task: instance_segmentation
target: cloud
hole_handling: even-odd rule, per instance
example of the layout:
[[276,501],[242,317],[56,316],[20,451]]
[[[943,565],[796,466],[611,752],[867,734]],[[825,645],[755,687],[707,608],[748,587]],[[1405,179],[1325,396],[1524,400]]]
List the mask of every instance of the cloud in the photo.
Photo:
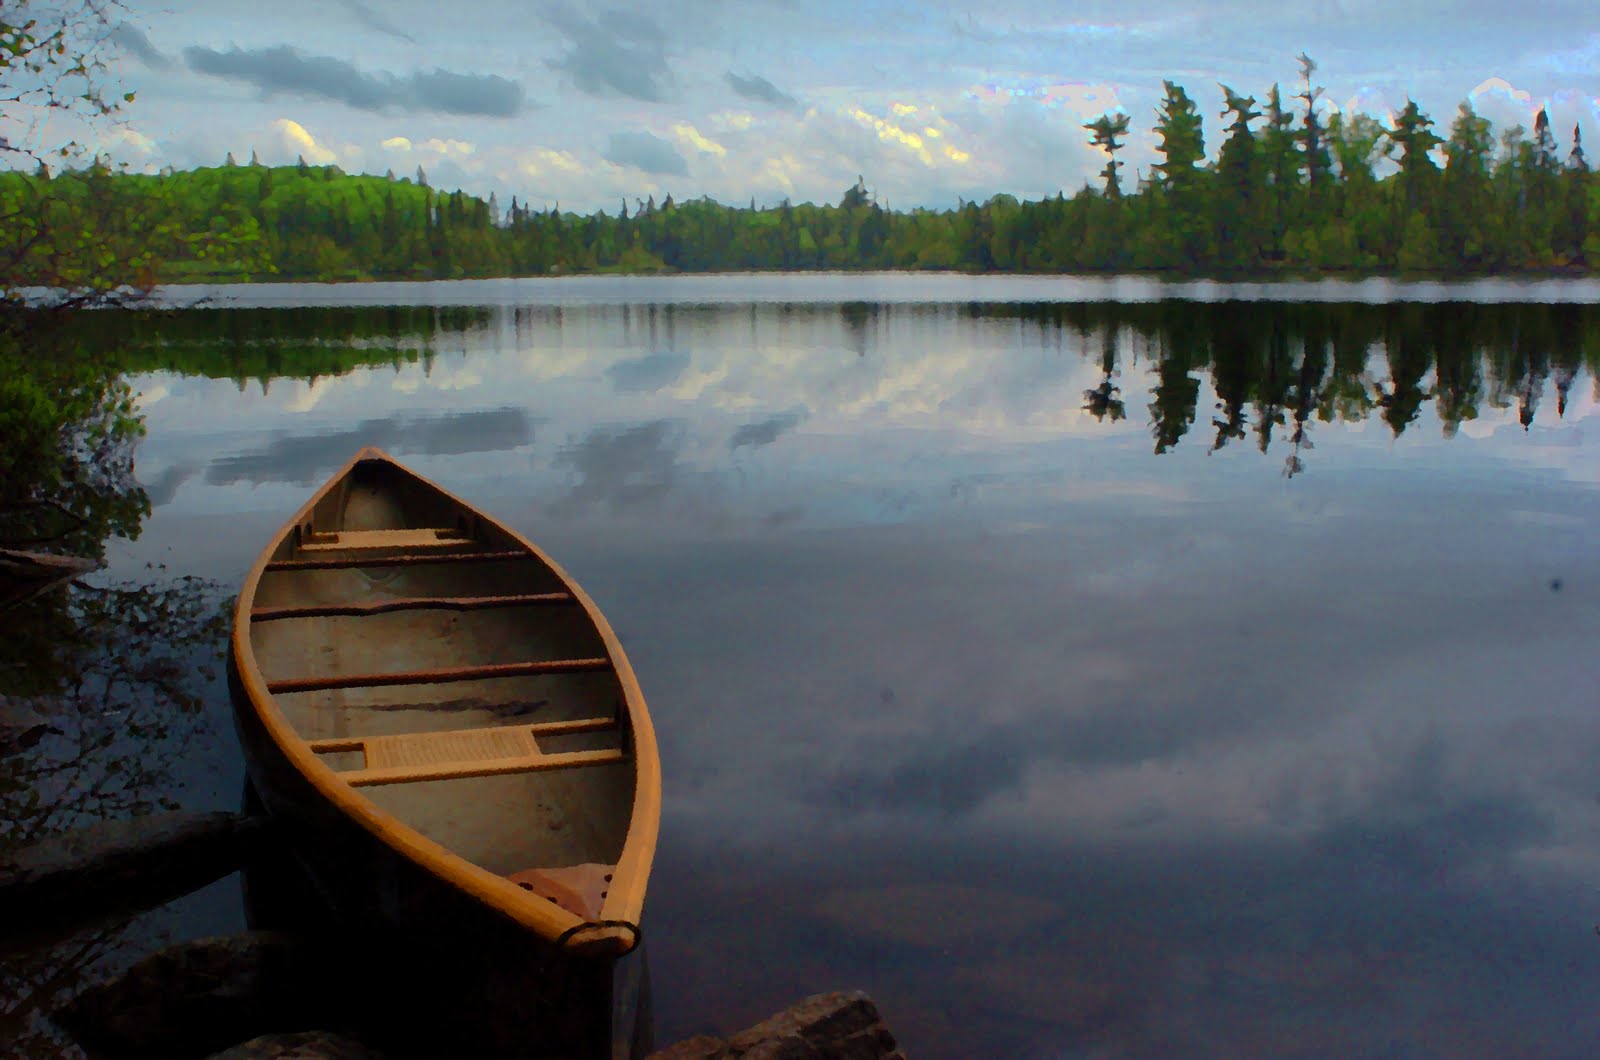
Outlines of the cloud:
[[627,131],[612,134],[603,157],[620,166],[630,166],[650,174],[688,176],[688,168],[685,159],[669,141],[644,131]]
[[567,39],[569,50],[563,58],[548,65],[566,73],[580,91],[593,96],[620,96],[648,102],[660,102],[666,99],[673,78],[665,58],[664,36],[659,26],[642,13],[609,12],[609,24],[603,25],[561,3],[550,10],[548,19]]
[[430,413],[398,413],[389,417],[364,421],[349,430],[305,435],[278,432],[265,446],[212,460],[203,477],[210,484],[281,482],[304,484],[314,482],[347,459],[352,451],[364,445],[375,445],[400,453],[451,455],[508,451],[532,444],[534,422],[525,410],[509,407],[462,412]]
[[282,45],[245,51],[236,47],[224,52],[197,46],[184,49],[184,57],[191,69],[201,73],[254,85],[266,95],[285,94],[333,100],[364,111],[423,110],[462,115],[509,117],[524,111],[527,105],[521,85],[497,75],[469,75],[438,69],[402,77],[387,73],[369,74],[338,58],[304,54],[292,47]]
[[273,124],[280,134],[284,143],[289,150],[302,156],[310,163],[316,165],[332,164],[338,160],[337,152],[321,144],[302,126],[297,122],[286,118],[277,120]]
[[342,4],[359,23],[378,32],[413,44],[417,43],[416,38],[405,32],[392,22],[360,0],[341,0]]
[[134,57],[146,66],[152,68],[165,68],[171,65],[172,58],[154,46],[146,35],[133,24],[124,22],[113,28],[109,40],[125,53]]
[[721,144],[704,136],[693,125],[686,122],[679,122],[672,125],[672,131],[682,141],[689,144],[701,152],[722,157],[727,154],[726,148]]
[[727,82],[737,94],[746,99],[765,103],[785,109],[798,110],[801,104],[795,97],[779,89],[769,81],[757,75],[741,76],[730,71],[725,76]]
[[770,444],[799,424],[803,418],[801,414],[796,412],[785,412],[760,421],[743,425],[736,429],[730,441],[730,451],[747,445],[756,448]]
[[674,489],[683,470],[677,454],[684,443],[682,427],[666,420],[658,420],[629,428],[597,428],[576,444],[564,448],[556,455],[555,466],[572,470],[578,478],[568,497],[568,503],[598,503],[620,509],[659,502]]
[[641,393],[658,391],[677,381],[689,365],[689,355],[678,352],[657,352],[642,357],[618,362],[607,369],[606,373],[612,380],[616,391]]

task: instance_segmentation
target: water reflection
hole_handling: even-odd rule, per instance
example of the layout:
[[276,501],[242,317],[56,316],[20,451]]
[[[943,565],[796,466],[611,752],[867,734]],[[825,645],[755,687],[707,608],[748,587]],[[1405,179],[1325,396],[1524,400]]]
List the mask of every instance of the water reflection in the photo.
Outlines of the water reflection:
[[[477,412],[484,423],[410,462],[535,538],[587,587],[620,634],[648,693],[660,740],[667,802],[649,913],[661,1039],[742,1026],[819,988],[869,989],[913,1055],[1581,1053],[1600,1031],[1593,1009],[1600,731],[1595,712],[1600,462],[1591,455],[1600,311],[1588,305],[1443,305],[1226,302],[861,301],[875,281],[846,281],[827,305],[777,297],[654,306],[579,299],[535,307],[508,297],[420,340],[387,338],[365,309],[329,309],[336,334],[362,333],[335,374],[238,389],[196,343],[191,375],[133,343],[150,431],[138,454],[147,485],[184,481],[131,552],[144,558],[169,548],[234,579],[319,471],[358,443]],[[288,311],[236,309],[293,349],[316,346]],[[405,344],[434,353],[393,363]]]
[[[86,824],[125,819],[180,806],[205,765],[190,755],[197,747],[220,747],[216,716],[207,712],[223,633],[224,599],[215,584],[159,568],[129,571],[112,560],[113,574],[89,576],[0,612],[0,856]],[[30,355],[74,383],[78,393],[53,389],[55,420],[43,426],[32,461],[22,439],[8,439],[8,477],[0,491],[0,546],[44,549],[103,559],[117,540],[137,538],[150,505],[132,472],[137,423],[128,416],[115,370],[55,331],[34,330]],[[0,969],[0,1037],[13,1055],[60,1055],[67,1046],[45,1018],[66,997],[150,943],[149,922],[92,923],[66,940],[9,940]]]
[[401,454],[453,455],[505,451],[529,445],[533,438],[533,422],[526,410],[509,407],[438,414],[398,414],[380,419],[365,420],[351,429],[309,436],[278,435],[264,447],[215,458],[206,469],[205,480],[212,484],[283,482],[305,485],[319,484],[362,446],[373,445]]
[[[788,304],[751,315],[749,308],[665,306],[668,325],[658,330],[651,307],[578,307],[551,311],[328,308],[295,313],[247,309],[152,315],[110,329],[103,341],[122,343],[134,366],[249,380],[310,380],[385,364],[409,387],[528,390],[544,381],[607,380],[621,410],[636,406],[647,423],[652,401],[705,402],[758,413],[735,430],[734,447],[758,445],[807,421],[814,427],[867,414],[900,422],[938,413],[940,421],[1020,428],[1042,425],[1049,396],[1068,374],[1084,381],[1054,407],[1081,410],[1083,420],[1115,429],[1141,404],[1154,453],[1185,447],[1198,422],[1210,451],[1247,443],[1263,453],[1280,453],[1291,477],[1307,469],[1320,423],[1358,423],[1375,415],[1397,439],[1428,418],[1447,438],[1487,413],[1511,410],[1524,429],[1533,426],[1547,390],[1553,390],[1555,418],[1565,418],[1576,381],[1600,359],[1600,311],[1581,305],[1199,303],[1185,302],[1052,304],[976,302],[958,305]],[[440,423],[440,431],[461,428],[459,441],[424,440],[412,451],[439,454],[527,445],[532,434],[503,408],[496,419]],[[368,419],[339,435],[398,440],[424,423]],[[309,456],[290,481],[303,482],[329,464]],[[437,376],[446,349],[470,358],[444,377]],[[1079,363],[1045,361],[1051,351],[1078,353]],[[291,455],[268,448],[259,453],[265,467]],[[840,354],[861,363],[846,371],[833,359]],[[520,350],[520,365],[500,356]],[[329,449],[344,442],[324,432]],[[603,400],[591,387],[585,402]],[[408,366],[420,359],[421,379]]]

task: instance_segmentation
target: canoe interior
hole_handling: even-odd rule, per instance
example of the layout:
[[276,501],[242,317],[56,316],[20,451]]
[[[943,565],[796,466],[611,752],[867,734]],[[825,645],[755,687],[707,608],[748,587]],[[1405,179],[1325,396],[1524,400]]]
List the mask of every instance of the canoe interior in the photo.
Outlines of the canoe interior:
[[[576,671],[276,692],[272,700],[302,740],[336,750],[319,751],[319,760],[345,775],[375,780],[358,791],[404,824],[488,871],[508,877],[528,870],[616,864],[624,846],[635,792],[624,693],[596,627],[556,573],[509,535],[391,462],[361,460],[274,549],[253,600],[249,642],[267,684],[565,660],[590,660],[597,668]],[[456,759],[509,754],[513,745],[581,764],[487,775],[425,776],[440,762],[448,773]],[[364,742],[366,738],[449,732],[450,736]],[[544,598],[477,606],[488,598]],[[429,606],[448,598],[450,608]]]

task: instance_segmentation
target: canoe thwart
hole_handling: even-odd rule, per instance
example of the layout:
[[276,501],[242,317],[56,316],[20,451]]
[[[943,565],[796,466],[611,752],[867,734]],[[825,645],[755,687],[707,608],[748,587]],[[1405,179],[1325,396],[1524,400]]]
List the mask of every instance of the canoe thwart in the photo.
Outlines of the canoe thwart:
[[592,750],[461,761],[447,761],[427,764],[369,768],[342,772],[337,775],[353,787],[368,786],[546,771],[584,766],[613,764],[627,761],[627,753],[620,749]]
[[618,726],[617,716],[606,716],[574,719],[556,720],[511,726],[416,733],[341,737],[310,740],[306,745],[315,753],[331,753],[363,750],[368,741],[402,738],[411,739],[422,737],[447,736],[457,733],[493,732],[513,729],[526,732],[535,737],[543,735],[551,736],[601,731]]
[[339,772],[340,777],[355,786],[533,771],[624,761],[625,753],[621,748],[570,752],[548,753],[541,750],[536,738],[600,731],[617,727],[617,717],[597,717],[543,722],[525,725],[336,738],[308,741],[308,747],[316,754],[362,751],[364,768]]
[[272,694],[295,693],[336,689],[421,684],[433,684],[496,678],[504,678],[569,673],[606,671],[613,667],[608,657],[508,663],[426,670],[336,675],[320,677],[290,678],[267,682],[267,691]]
[[315,533],[299,542],[297,551],[308,554],[355,550],[398,548],[410,549],[457,548],[477,543],[454,528],[407,528],[386,530],[347,530]]
[[268,562],[264,569],[268,572],[425,565],[455,563],[498,562],[530,559],[530,553],[520,550],[488,550],[490,551],[414,553],[374,556],[355,555],[332,558],[277,560]]
[[573,595],[564,591],[547,593],[488,596],[396,598],[365,603],[269,607],[256,607],[251,610],[250,617],[253,623],[293,618],[322,617],[359,617],[407,610],[430,609],[459,611],[575,603]]
[[579,865],[551,868],[528,869],[509,874],[507,878],[521,887],[580,917],[591,919],[600,916],[604,901],[609,892],[616,866],[602,863],[585,863]]

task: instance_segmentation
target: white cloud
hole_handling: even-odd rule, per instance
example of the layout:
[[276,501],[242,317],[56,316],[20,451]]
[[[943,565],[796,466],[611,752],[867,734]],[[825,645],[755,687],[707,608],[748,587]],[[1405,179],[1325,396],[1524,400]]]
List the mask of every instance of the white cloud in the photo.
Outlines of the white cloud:
[[319,143],[312,134],[296,121],[286,118],[279,118],[274,124],[284,146],[292,153],[298,153],[313,165],[325,165],[339,162],[339,156],[337,152]]

